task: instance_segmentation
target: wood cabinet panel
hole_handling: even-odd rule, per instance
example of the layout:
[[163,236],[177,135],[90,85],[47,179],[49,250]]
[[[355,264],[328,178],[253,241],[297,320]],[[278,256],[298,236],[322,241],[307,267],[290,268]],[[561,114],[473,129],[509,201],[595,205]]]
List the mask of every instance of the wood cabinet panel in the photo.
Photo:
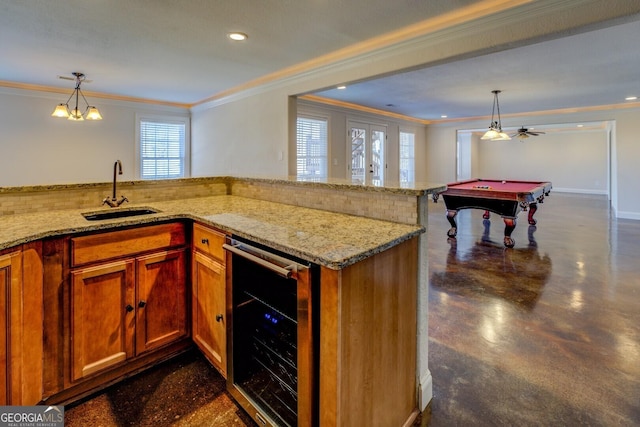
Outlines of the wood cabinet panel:
[[154,250],[182,246],[186,244],[185,227],[183,223],[169,223],[109,232],[71,238],[72,252],[71,266],[78,266],[90,263],[129,256]]
[[134,264],[133,260],[125,260],[71,272],[72,291],[71,304],[72,380],[77,380],[122,362],[134,354],[133,340],[134,334],[135,311]]
[[18,250],[0,252],[0,405],[34,405],[42,399],[42,351],[43,347],[42,318],[42,284],[41,243],[32,243],[20,246]]
[[225,266],[198,252],[194,252],[192,262],[192,332],[193,340],[222,375],[226,378],[227,372],[226,311],[226,297]]
[[195,250],[208,255],[218,260],[221,264],[225,264],[225,253],[222,245],[225,243],[225,234],[196,223],[193,227],[193,246]]
[[12,325],[11,318],[11,304],[12,282],[16,280],[17,267],[19,266],[17,256],[20,253],[11,253],[7,255],[0,256],[0,355],[0,405],[8,405],[11,403],[10,394],[10,380],[11,376],[10,371],[11,366],[9,358],[10,352],[10,335],[9,331]]
[[186,311],[187,307],[186,292],[186,264],[185,249],[157,253],[137,259],[136,339],[136,354],[140,354],[178,339],[187,335]]
[[71,312],[69,308],[71,295],[69,273],[70,239],[65,237],[57,239],[44,239],[42,253],[43,267],[43,300],[48,302],[43,306],[43,383],[42,390],[43,398],[46,399],[65,388],[70,382],[70,370],[68,362],[71,353],[69,333]]
[[19,399],[20,405],[34,405],[41,401],[43,396],[43,309],[44,305],[43,294],[43,278],[42,241],[22,245],[22,331],[20,353],[18,357],[21,371],[19,376],[20,390],[21,395]]
[[331,270],[323,267],[321,272],[322,282],[320,296],[320,426],[360,425],[383,426],[403,425],[416,410],[416,380],[415,376],[417,333],[416,305],[417,285],[417,237],[339,271]]

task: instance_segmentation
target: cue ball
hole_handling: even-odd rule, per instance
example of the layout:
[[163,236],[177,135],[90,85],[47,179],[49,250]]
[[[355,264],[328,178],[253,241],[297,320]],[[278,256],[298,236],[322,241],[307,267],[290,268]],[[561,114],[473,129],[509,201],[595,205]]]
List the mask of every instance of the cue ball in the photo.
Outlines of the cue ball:
[[502,184],[505,184],[507,182],[504,180],[503,179]]

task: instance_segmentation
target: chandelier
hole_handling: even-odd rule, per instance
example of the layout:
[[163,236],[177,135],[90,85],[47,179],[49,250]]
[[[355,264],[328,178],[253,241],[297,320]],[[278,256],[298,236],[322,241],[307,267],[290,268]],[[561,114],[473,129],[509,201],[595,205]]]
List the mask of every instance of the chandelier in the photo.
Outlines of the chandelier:
[[[493,90],[494,97],[492,113],[490,126],[488,131],[480,138],[483,140],[510,140],[509,135],[502,131],[501,122],[499,103],[498,98],[498,94],[502,92],[499,90]],[[496,122],[494,119],[494,113],[497,111],[498,120]]]
[[[66,103],[58,104],[52,114],[53,117],[66,118],[69,120],[75,121],[92,120],[102,120],[102,117],[98,109],[94,106],[90,106],[80,88],[81,83],[86,79],[85,74],[78,72],[74,72],[76,85],[74,90]],[[79,105],[79,98],[81,95],[86,107],[83,111],[80,110]],[[75,107],[71,110],[68,103],[70,102],[75,95]]]

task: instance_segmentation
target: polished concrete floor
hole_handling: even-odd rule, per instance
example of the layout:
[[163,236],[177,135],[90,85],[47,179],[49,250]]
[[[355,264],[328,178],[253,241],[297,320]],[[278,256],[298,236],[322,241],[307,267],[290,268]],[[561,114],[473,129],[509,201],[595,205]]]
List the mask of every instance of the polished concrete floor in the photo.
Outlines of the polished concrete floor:
[[[536,212],[537,226],[530,228],[523,213],[512,236],[516,241],[514,249],[503,248],[503,221],[497,216],[483,222],[481,211],[469,210],[458,213],[458,236],[455,240],[446,238],[448,227],[442,202],[429,205],[430,290],[429,299],[429,364],[433,379],[434,400],[418,424],[434,426],[640,426],[640,221],[613,219],[604,196],[552,194]],[[65,426],[255,426],[224,390],[224,380],[194,351],[115,386],[83,402],[66,408]]]

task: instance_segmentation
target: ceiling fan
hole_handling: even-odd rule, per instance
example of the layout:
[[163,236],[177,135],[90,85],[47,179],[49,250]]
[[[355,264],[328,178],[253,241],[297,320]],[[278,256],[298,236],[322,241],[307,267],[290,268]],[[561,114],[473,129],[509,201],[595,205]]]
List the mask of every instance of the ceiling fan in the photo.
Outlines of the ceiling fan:
[[522,127],[513,134],[509,136],[513,137],[517,137],[520,139],[524,139],[529,137],[530,136],[537,136],[543,134],[545,134],[545,132],[536,131],[538,132],[529,131],[529,129]]
[[86,79],[86,78],[84,74],[79,72],[76,72],[72,73],[73,77],[61,75],[56,76],[60,79],[73,81],[77,81],[79,78],[82,83],[90,83],[94,80]]

